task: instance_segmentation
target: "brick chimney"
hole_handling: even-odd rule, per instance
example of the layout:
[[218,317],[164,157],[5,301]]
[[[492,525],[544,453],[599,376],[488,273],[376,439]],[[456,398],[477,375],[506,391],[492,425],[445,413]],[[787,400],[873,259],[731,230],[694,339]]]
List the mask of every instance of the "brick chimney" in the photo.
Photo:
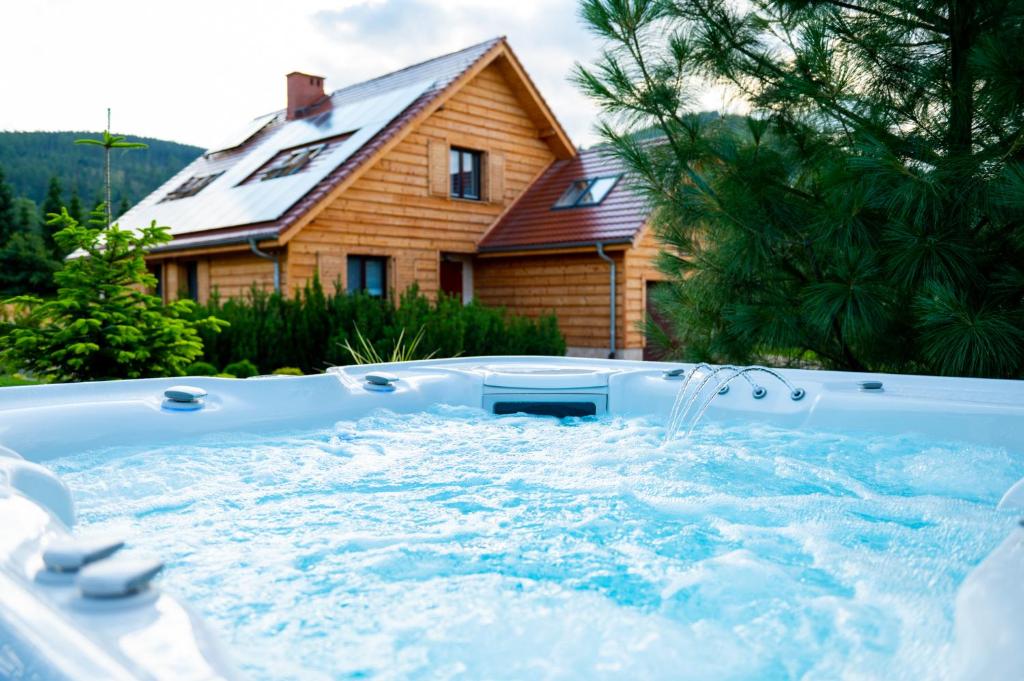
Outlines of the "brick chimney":
[[316,103],[324,98],[324,77],[297,72],[287,73],[287,119],[292,120],[299,117],[300,111]]

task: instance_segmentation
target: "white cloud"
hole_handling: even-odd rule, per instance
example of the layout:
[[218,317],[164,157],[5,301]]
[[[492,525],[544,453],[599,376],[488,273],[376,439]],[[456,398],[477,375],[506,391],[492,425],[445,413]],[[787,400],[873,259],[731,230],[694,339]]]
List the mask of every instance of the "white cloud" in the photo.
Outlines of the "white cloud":
[[599,48],[576,18],[576,0],[520,0],[498,3],[488,0],[375,0],[339,2],[312,0],[227,2],[222,0],[177,0],[173,4],[123,0],[37,0],[4,4],[0,12],[0,61],[3,65],[4,106],[0,108],[0,129],[28,130],[101,129],[108,105],[113,108],[115,130],[207,146],[250,118],[284,106],[285,74],[296,69],[325,75],[330,90],[504,34],[575,143],[593,142],[594,107],[566,81],[573,62],[593,59]]

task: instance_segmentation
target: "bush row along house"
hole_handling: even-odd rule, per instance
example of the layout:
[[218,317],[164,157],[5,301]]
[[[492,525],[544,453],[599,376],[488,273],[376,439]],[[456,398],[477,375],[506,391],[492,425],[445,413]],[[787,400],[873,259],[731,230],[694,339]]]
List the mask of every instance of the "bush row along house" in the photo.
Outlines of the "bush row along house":
[[287,109],[258,118],[200,157],[120,218],[126,228],[155,221],[172,227],[173,241],[150,254],[148,261],[166,300],[185,295],[204,302],[215,288],[224,297],[244,295],[253,285],[287,294],[301,289],[316,273],[330,292],[362,290],[386,297],[415,283],[430,296],[440,291],[530,315],[555,312],[572,355],[640,358],[646,342],[638,326],[645,316],[649,289],[662,279],[652,263],[657,250],[645,201],[630,190],[620,163],[597,150],[577,151],[503,37],[327,94],[321,77],[295,72],[287,76]]

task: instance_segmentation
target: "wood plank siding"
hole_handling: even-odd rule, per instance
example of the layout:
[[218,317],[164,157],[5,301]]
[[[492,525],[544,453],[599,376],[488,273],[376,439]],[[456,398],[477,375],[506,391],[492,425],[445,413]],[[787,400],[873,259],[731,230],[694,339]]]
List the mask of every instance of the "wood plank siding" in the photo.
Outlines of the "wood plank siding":
[[[538,255],[521,254],[508,257],[479,258],[475,265],[475,295],[484,304],[505,306],[512,312],[533,317],[555,312],[569,348],[609,349],[610,265],[592,252]],[[625,302],[627,275],[624,263],[624,251],[610,251],[606,253],[615,259],[617,267],[617,344],[621,346],[626,329],[622,306]]]
[[166,302],[187,296],[188,290],[187,272],[191,262],[196,264],[196,299],[201,303],[206,303],[215,290],[222,299],[245,296],[254,287],[268,291],[273,290],[273,262],[246,252],[224,253],[209,256],[197,255],[193,257],[150,259],[151,265],[162,268],[163,286],[163,297]]
[[[484,303],[504,306],[513,312],[533,317],[554,312],[570,349],[587,349],[606,352],[609,346],[609,265],[590,248],[589,252],[572,252],[532,255],[525,251],[505,256],[496,254],[477,259],[475,266],[475,296]],[[630,355],[637,355],[647,344],[641,328],[645,318],[647,281],[665,281],[664,275],[655,268],[655,260],[659,247],[652,230],[645,226],[633,246],[627,249],[605,251],[616,260],[616,342],[618,351],[634,351]]]
[[[216,290],[221,298],[238,297],[247,294],[253,286],[268,291],[273,290],[273,262],[250,254],[234,254],[209,259],[209,283],[206,285],[210,291]],[[200,279],[200,291],[204,289],[204,283]],[[205,302],[201,297],[199,302]]]
[[[389,257],[388,285],[398,293],[416,281],[428,296],[438,291],[441,253],[473,254],[482,235],[513,200],[553,161],[554,155],[496,63],[473,78],[339,196],[288,242],[286,283],[289,291],[305,285],[319,267],[326,288],[333,291],[335,280],[345,286],[345,258],[351,254]],[[484,201],[451,199],[447,196],[449,145],[484,152]],[[502,172],[502,178],[487,178],[493,172]]]
[[647,304],[647,283],[654,281],[667,281],[666,276],[656,268],[655,263],[660,247],[652,228],[648,224],[642,230],[635,241],[635,246],[626,252],[626,270],[627,274],[624,311],[626,329],[625,348],[646,348],[646,339],[641,329],[646,316]]

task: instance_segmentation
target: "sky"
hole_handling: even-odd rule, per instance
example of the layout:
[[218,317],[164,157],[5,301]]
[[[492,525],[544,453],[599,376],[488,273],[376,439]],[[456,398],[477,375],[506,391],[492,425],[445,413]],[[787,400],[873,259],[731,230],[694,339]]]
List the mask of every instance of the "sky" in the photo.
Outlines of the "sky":
[[113,131],[210,147],[258,115],[283,108],[285,101],[285,74],[295,70],[326,76],[329,91],[504,34],[573,141],[585,146],[593,142],[597,110],[566,79],[575,61],[589,62],[599,53],[600,43],[585,30],[577,17],[577,0],[248,0],[176,0],[170,3],[139,0],[35,0],[0,3],[0,130],[102,130],[107,108],[112,107]]

